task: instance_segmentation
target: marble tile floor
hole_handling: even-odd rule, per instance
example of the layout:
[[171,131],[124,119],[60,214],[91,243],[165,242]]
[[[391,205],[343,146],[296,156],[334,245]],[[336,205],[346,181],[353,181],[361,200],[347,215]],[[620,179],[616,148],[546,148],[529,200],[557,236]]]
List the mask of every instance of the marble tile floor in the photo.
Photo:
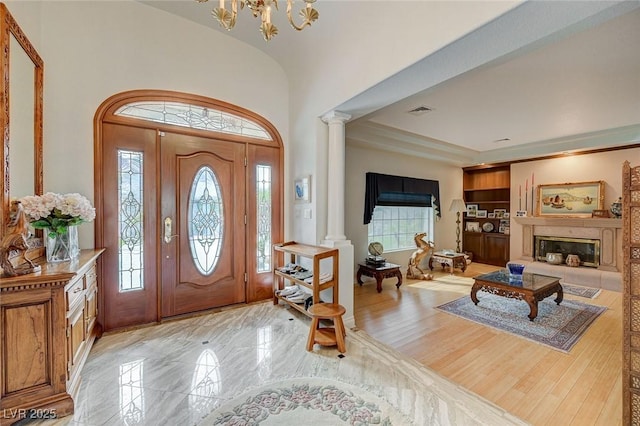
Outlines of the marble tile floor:
[[82,382],[73,415],[55,420],[39,421],[28,424],[60,425],[204,425],[203,419],[219,405],[249,390],[280,380],[299,377],[321,377],[355,385],[383,399],[395,407],[408,419],[407,424],[424,425],[520,425],[524,422],[372,338],[362,331],[347,330],[347,351],[342,358],[335,348],[315,346],[314,352],[307,352],[305,347],[310,319],[290,308],[266,302],[105,336],[96,342],[82,372]]

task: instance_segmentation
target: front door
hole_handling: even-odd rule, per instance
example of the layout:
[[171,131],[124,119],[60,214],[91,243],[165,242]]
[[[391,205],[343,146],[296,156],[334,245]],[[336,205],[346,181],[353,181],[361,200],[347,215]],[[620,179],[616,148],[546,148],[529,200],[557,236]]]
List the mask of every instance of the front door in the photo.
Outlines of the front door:
[[161,168],[160,178],[161,202],[162,318],[245,301],[245,219],[245,145],[192,136],[160,132]]
[[105,330],[119,329],[227,305],[272,298],[272,269],[271,246],[282,239],[282,144],[276,129],[264,118],[242,108],[204,97],[173,92],[139,90],[115,95],[104,102],[96,114],[95,200],[96,206],[96,246],[107,249],[99,261],[99,299],[98,320]]

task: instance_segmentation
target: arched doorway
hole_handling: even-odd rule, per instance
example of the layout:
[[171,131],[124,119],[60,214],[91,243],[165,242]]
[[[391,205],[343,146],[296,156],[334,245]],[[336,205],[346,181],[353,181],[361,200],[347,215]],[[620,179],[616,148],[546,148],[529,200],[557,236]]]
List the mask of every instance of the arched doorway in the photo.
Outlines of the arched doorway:
[[274,127],[261,116],[231,104],[200,96],[167,91],[141,90],[121,93],[108,98],[98,109],[95,116],[95,166],[96,246],[107,248],[102,258],[99,319],[105,330],[117,329],[228,305],[265,299],[271,297],[271,243],[282,239],[282,141]]

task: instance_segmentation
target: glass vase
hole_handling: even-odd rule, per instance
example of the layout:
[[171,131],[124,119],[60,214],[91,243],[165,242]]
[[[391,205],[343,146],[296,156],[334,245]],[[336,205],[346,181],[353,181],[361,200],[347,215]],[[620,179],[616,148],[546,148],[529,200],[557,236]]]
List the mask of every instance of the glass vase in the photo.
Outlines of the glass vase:
[[64,233],[55,233],[48,229],[44,229],[44,235],[46,255],[48,262],[59,262],[68,261],[79,256],[79,248],[77,226],[70,226],[66,228]]

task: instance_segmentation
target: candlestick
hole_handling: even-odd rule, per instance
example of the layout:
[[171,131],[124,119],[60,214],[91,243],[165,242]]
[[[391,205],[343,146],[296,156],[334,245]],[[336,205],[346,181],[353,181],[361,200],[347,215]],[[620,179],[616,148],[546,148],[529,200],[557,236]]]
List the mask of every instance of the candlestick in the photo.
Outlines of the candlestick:
[[520,184],[519,187],[519,209],[517,209],[521,211],[522,210],[521,195],[521,191],[522,193],[521,189],[522,189]]
[[527,203],[528,197],[528,187],[526,187],[525,192],[525,211],[528,211],[528,201]]

